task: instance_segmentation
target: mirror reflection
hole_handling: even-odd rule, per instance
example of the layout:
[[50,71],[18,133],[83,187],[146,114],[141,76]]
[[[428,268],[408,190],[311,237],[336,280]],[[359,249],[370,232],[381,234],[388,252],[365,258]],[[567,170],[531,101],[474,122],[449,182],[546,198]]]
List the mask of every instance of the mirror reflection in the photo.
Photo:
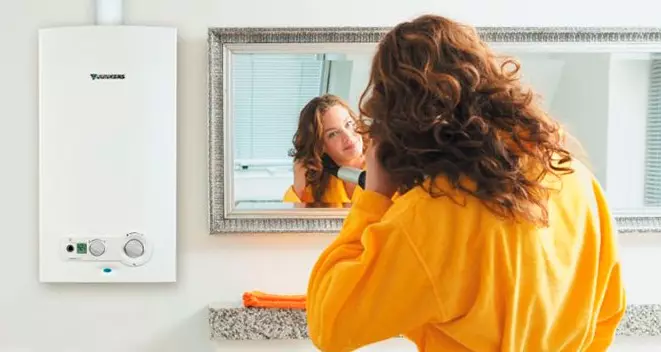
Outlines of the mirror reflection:
[[[347,208],[362,189],[358,183],[362,166],[363,140],[355,131],[359,97],[367,85],[372,53],[232,53],[229,87],[231,94],[229,107],[233,137],[233,170],[233,198],[237,209]],[[516,58],[521,64],[521,79],[536,92],[544,108],[564,125],[566,130],[576,138],[586,153],[584,157],[604,187],[615,210],[655,207],[661,203],[661,57],[655,53],[629,52],[621,50],[593,52],[586,50],[558,51],[512,50],[500,53]],[[357,180],[350,183],[341,179]]]
[[341,54],[335,53],[303,54],[240,53],[232,55],[231,84],[234,149],[234,199],[239,209],[280,209],[296,207],[333,208],[346,208],[362,189],[359,185],[341,180],[330,170],[341,166],[359,170],[363,169],[363,139],[354,131],[358,114],[358,99],[366,86],[371,58],[370,54]]
[[546,110],[563,124],[566,130],[578,140],[586,153],[587,162],[606,191],[614,209],[640,208],[658,205],[661,167],[659,130],[660,74],[659,57],[650,53],[604,52],[539,53],[507,53],[518,58],[522,69],[522,79],[538,93]]

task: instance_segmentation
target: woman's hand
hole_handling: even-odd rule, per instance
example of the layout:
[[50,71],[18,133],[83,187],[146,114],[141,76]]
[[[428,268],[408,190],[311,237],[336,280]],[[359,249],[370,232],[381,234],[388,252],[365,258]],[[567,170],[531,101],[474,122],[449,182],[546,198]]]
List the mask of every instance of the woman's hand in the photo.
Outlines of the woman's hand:
[[390,198],[394,195],[397,190],[397,186],[393,182],[390,176],[383,167],[376,157],[376,153],[378,145],[372,143],[368,149],[366,155],[366,162],[367,166],[366,177],[366,190],[376,192]]

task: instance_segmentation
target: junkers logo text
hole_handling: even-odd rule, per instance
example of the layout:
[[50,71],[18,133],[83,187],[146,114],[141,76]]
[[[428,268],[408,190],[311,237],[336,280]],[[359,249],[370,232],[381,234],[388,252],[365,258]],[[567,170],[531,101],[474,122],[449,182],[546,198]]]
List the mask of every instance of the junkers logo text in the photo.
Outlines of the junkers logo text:
[[121,80],[125,79],[125,74],[97,74],[93,73],[89,75],[93,81],[96,80]]

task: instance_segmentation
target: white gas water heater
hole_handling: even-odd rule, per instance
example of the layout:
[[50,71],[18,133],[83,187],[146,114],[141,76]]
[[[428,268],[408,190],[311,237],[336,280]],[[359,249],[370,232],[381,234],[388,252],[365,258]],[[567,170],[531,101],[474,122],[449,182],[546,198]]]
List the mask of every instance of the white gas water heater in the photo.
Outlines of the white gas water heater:
[[41,282],[175,282],[176,278],[177,181],[176,177],[177,121],[177,32],[175,28],[121,25],[122,0],[98,0],[97,5],[97,25],[40,29],[39,34],[39,274]]

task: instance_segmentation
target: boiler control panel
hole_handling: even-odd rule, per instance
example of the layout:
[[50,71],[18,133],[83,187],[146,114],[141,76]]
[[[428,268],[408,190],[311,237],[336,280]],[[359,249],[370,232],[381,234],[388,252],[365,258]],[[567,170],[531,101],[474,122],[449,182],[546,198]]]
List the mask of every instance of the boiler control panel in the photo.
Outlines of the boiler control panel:
[[127,266],[134,267],[143,265],[150,259],[152,250],[151,244],[147,240],[143,233],[131,232],[123,236],[103,237],[86,237],[70,236],[63,239],[60,248],[64,260],[89,261],[119,262]]

